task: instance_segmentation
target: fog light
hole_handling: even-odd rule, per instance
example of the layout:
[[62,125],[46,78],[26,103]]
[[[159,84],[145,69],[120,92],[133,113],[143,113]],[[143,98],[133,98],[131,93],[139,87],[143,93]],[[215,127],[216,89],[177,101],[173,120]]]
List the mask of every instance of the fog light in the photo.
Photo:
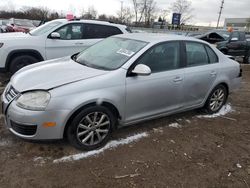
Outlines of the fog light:
[[52,127],[56,126],[56,122],[44,122],[43,125],[43,127]]

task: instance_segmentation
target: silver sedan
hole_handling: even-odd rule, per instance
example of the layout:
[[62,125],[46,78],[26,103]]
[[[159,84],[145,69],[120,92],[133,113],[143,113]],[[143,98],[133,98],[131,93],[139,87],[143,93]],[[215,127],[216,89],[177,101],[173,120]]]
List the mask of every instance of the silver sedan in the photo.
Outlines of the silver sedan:
[[215,48],[207,43],[197,39],[174,35],[163,35],[142,33],[119,35],[104,40],[78,54],[68,57],[39,63],[23,68],[12,77],[2,96],[2,105],[7,127],[13,134],[26,139],[40,140],[47,139],[59,139],[66,137],[72,145],[79,149],[90,150],[103,146],[108,140],[112,131],[116,127],[124,126],[167,115],[202,107],[209,113],[218,112],[227,100],[228,94],[240,86],[241,78],[241,70],[239,64],[225,56]]

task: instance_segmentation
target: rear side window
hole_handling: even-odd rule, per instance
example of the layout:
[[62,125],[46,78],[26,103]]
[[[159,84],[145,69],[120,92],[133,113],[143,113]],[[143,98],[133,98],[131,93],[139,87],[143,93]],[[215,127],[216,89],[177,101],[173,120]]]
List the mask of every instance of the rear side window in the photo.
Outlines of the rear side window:
[[206,48],[209,59],[209,63],[217,63],[218,62],[218,58],[214,51],[209,47],[207,46],[204,47]]
[[195,66],[209,64],[209,61],[206,50],[203,44],[194,42],[186,42],[186,49],[187,65],[188,67],[193,66]]
[[239,39],[239,32],[233,32],[231,36],[231,39],[236,38],[238,41]]
[[112,26],[101,25],[95,24],[85,24],[84,33],[83,38],[86,39],[103,38],[107,38],[107,37],[119,34],[122,34],[121,30],[116,27]]

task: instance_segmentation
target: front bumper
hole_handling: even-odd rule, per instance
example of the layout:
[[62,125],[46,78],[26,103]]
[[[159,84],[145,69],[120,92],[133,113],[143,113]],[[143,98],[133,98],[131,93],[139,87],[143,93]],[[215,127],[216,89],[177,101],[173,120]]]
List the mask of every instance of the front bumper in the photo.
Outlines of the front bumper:
[[[23,109],[17,106],[15,100],[8,102],[3,93],[2,98],[2,112],[5,116],[6,127],[14,134],[19,137],[26,139],[36,140],[59,139],[63,138],[64,129],[68,116],[70,112],[69,110],[65,110],[43,111],[34,111]],[[55,122],[55,126],[45,126],[44,123],[47,122]]]

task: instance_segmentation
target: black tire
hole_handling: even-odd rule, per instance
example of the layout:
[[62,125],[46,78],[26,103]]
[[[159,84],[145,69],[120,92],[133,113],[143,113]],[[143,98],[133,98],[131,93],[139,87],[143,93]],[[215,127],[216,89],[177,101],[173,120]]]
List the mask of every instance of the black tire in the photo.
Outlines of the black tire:
[[[82,111],[75,116],[72,122],[69,126],[66,131],[67,138],[71,145],[72,145],[76,148],[82,150],[92,150],[98,148],[99,148],[105,145],[109,139],[111,135],[112,129],[115,125],[116,121],[116,119],[112,112],[107,108],[102,106],[93,106],[82,110]],[[105,119],[103,119],[102,127],[96,128],[101,124],[97,124],[100,120],[101,122],[102,115],[105,115]],[[96,116],[96,122],[93,118],[97,112],[101,117]],[[93,124],[90,124],[87,117],[88,115]],[[107,125],[103,125],[107,122],[109,122],[109,124]],[[107,130],[107,132],[99,132],[101,131]],[[93,136],[93,143],[91,143],[91,141]],[[83,134],[81,136],[77,136],[81,134]],[[99,139],[101,135],[101,139],[99,141]],[[104,133],[102,134],[99,133]],[[91,135],[90,137],[88,136]]]
[[243,63],[246,64],[250,64],[250,49],[245,57],[244,55]]
[[[204,107],[205,107],[206,112],[209,114],[217,113],[223,106],[226,102],[228,97],[228,93],[227,89],[224,85],[220,84],[213,89],[208,97]],[[223,92],[223,98],[221,98],[222,94],[220,95],[219,96],[218,92]],[[218,94],[218,97],[216,101],[216,97],[214,97]],[[213,102],[214,100],[216,104],[213,104]],[[218,107],[215,107],[216,106]]]
[[33,56],[29,55],[21,55],[16,57],[11,61],[10,65],[9,70],[11,74],[13,74],[22,68],[28,65],[30,65],[34,63],[38,62],[38,59]]

